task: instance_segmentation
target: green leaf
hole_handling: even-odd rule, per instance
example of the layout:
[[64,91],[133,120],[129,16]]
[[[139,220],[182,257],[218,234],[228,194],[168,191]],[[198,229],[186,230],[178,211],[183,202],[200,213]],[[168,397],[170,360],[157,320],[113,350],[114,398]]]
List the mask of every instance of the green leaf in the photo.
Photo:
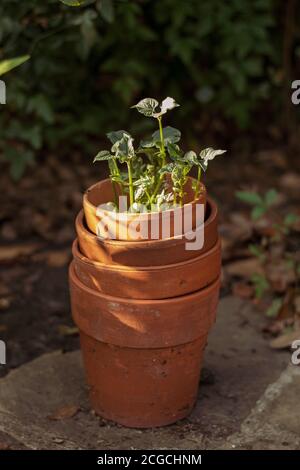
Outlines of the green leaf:
[[5,60],[0,62],[0,76],[8,72],[18,66],[22,64],[30,59],[30,55],[25,55],[23,56],[18,57],[11,59]]
[[244,202],[245,202],[252,205],[261,205],[263,204],[263,200],[259,194],[255,192],[243,191],[237,191],[235,194],[237,198]]
[[169,163],[165,165],[159,170],[160,175],[161,174],[162,175],[168,173],[172,173],[175,167],[175,163]]
[[117,131],[113,131],[106,134],[109,140],[110,140],[112,144],[114,144],[118,141],[121,140],[124,134],[130,134],[127,131],[123,130],[119,130]]
[[271,189],[267,191],[265,195],[265,203],[269,206],[273,205],[276,200],[277,200],[278,196],[278,192],[274,189]]
[[93,163],[97,161],[105,161],[109,160],[114,157],[110,154],[110,152],[106,150],[102,150],[104,151],[100,151],[95,157],[93,161]]
[[272,318],[277,317],[278,314],[282,306],[283,302],[284,301],[280,298],[275,298],[272,302],[271,306],[267,309],[266,313],[265,313],[267,317],[271,317]]
[[32,164],[34,161],[34,154],[32,151],[28,150],[19,151],[12,147],[8,147],[5,151],[4,156],[5,160],[7,160],[10,164],[10,173],[11,177],[14,181],[18,181],[22,176],[27,166]]
[[189,151],[185,153],[184,157],[184,161],[188,162],[193,165],[199,166],[200,164],[200,163],[197,158],[197,154],[193,151]]
[[145,98],[138,102],[136,105],[132,106],[132,108],[136,108],[140,113],[148,117],[154,117],[156,113],[155,114],[155,110],[158,105],[158,101],[152,98]]
[[[180,140],[181,136],[181,132],[177,129],[174,128],[170,126],[166,126],[168,127],[163,128],[163,134],[165,145],[169,144],[170,143],[176,143]],[[156,143],[160,141],[160,136],[159,129],[152,134],[153,139]]]
[[266,278],[263,274],[254,273],[251,277],[251,282],[253,283],[255,290],[255,295],[257,299],[260,299],[268,288],[269,288],[269,284]]
[[253,208],[251,212],[251,217],[253,220],[257,220],[258,219],[264,215],[266,211],[266,207],[264,206],[257,206]]
[[153,147],[157,147],[157,142],[156,142],[153,140],[142,140],[140,143],[140,148],[152,149]]
[[297,214],[290,213],[286,215],[284,219],[284,225],[289,226],[293,225],[295,223],[299,220],[299,216],[295,215]]
[[28,102],[27,110],[30,112],[34,112],[38,116],[44,120],[47,124],[52,124],[54,121],[54,114],[51,106],[49,101],[45,95],[41,94],[36,94],[38,95],[33,96]]
[[117,159],[118,158],[122,158],[126,160],[129,158],[133,158],[135,155],[135,153],[133,145],[133,139],[129,134],[125,132],[120,140],[116,141],[112,147],[111,151],[116,154]]
[[260,260],[263,262],[264,261],[266,256],[263,249],[260,245],[250,244],[249,243],[248,248],[251,254],[255,256]]
[[178,145],[170,142],[168,142],[167,145],[168,152],[171,159],[175,161],[177,161],[181,158],[182,154]]
[[86,0],[60,0],[62,3],[68,6],[74,7],[75,6],[80,6],[84,5],[84,4]]
[[97,8],[99,11],[102,17],[109,23],[113,23],[114,19],[114,5],[112,0],[100,0],[97,4]]

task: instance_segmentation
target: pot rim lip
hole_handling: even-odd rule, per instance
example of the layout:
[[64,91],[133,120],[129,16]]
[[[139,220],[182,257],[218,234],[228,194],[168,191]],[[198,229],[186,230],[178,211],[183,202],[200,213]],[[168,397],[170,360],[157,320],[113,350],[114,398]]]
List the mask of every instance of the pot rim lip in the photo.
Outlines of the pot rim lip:
[[[204,183],[200,181],[201,188],[202,190],[198,198],[185,204],[181,207],[177,207],[172,209],[168,209],[165,211],[157,211],[153,212],[141,213],[135,214],[137,213],[122,212],[118,214],[125,215],[126,213],[126,217],[130,219],[133,218],[134,220],[137,216],[145,214],[147,217],[153,214],[171,213],[172,212],[183,209],[183,207],[193,207],[195,204],[203,199],[203,196],[206,200],[207,196],[207,192]],[[97,211],[97,206],[90,202],[88,197],[90,192],[96,187],[101,184],[105,182],[110,182],[110,178],[106,178],[99,181],[90,186],[83,194],[83,206],[88,208],[93,211]],[[188,180],[196,180],[196,179],[188,175]]]
[[72,248],[72,252],[75,263],[77,258],[80,263],[101,268],[105,271],[120,272],[160,272],[167,271],[171,269],[176,269],[184,266],[188,267],[193,264],[199,262],[202,258],[203,260],[216,252],[221,251],[221,239],[219,235],[215,244],[210,249],[196,257],[183,261],[176,263],[161,265],[139,266],[129,266],[118,264],[107,265],[98,261],[91,260],[80,252],[78,237],[73,241]]
[[[161,239],[153,240],[126,240],[108,239],[100,237],[93,233],[85,227],[84,222],[84,211],[82,208],[77,215],[75,222],[77,234],[79,229],[82,234],[83,232],[86,239],[92,239],[98,243],[109,245],[113,245],[117,247],[125,246],[129,247],[130,246],[148,247],[150,245],[154,246],[159,244],[161,246],[170,245],[180,243],[183,241],[191,241],[185,236],[191,233],[193,233],[199,229],[203,224],[202,224],[194,230],[190,231],[183,235]],[[204,229],[211,224],[217,218],[218,214],[218,209],[217,204],[213,201],[214,200],[207,195],[207,205],[210,206],[211,212],[208,218],[204,223]]]
[[78,278],[75,270],[74,261],[72,261],[69,266],[69,278],[71,282],[78,288],[83,291],[93,296],[114,304],[118,304],[122,305],[126,304],[147,306],[152,305],[173,305],[180,304],[186,301],[192,301],[194,298],[205,297],[210,294],[217,289],[218,289],[221,283],[221,274],[219,274],[218,278],[206,287],[194,292],[176,297],[164,299],[137,299],[125,298],[104,294],[96,290],[90,288],[84,285]]

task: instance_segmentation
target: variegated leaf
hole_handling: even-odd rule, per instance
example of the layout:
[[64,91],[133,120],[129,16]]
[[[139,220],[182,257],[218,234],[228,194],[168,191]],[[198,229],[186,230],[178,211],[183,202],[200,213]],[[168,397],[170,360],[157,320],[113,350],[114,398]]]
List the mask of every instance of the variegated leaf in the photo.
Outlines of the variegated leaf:
[[95,157],[93,161],[93,162],[100,161],[105,161],[109,160],[114,157],[110,154],[110,152],[106,150],[102,150],[104,151],[100,151]]
[[[168,127],[163,128],[163,132],[164,142],[166,146],[169,143],[176,143],[180,140],[181,136],[181,132],[179,130],[172,127],[170,126],[166,126]],[[154,141],[159,142],[160,140],[160,135],[159,131],[155,131],[152,135]]]
[[172,97],[168,97],[162,101],[161,106],[161,111],[159,114],[161,115],[166,113],[167,111],[179,106]]
[[136,105],[132,106],[132,108],[136,108],[140,113],[148,117],[155,117],[155,110],[158,105],[158,101],[152,98],[147,98],[143,99],[138,103]]

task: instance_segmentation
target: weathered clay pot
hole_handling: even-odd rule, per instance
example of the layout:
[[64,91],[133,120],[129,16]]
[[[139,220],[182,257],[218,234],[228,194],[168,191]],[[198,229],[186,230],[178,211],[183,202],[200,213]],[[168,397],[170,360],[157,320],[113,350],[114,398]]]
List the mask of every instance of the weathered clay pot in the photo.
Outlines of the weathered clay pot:
[[[127,212],[128,207],[122,212],[114,212],[98,206],[103,205],[114,200],[113,188],[110,179],[106,179],[99,182],[90,187],[85,193],[83,197],[83,206],[86,222],[88,227],[91,232],[105,239],[126,240],[136,241],[141,240],[150,240],[168,238],[184,233],[184,222],[189,225],[189,231],[203,223],[205,210],[206,198],[206,191],[205,186],[201,183],[198,197],[194,200],[194,192],[192,185],[194,179],[189,177],[185,187],[184,206],[159,212],[131,213]],[[119,186],[115,186],[118,197],[120,194],[120,190]],[[127,197],[125,197],[125,203],[127,207],[128,205]],[[200,205],[203,205],[203,211],[200,210]]]
[[[99,261],[105,264],[117,264],[129,266],[156,266],[165,265],[182,262],[195,257],[209,250],[216,244],[218,236],[218,220],[217,207],[211,198],[207,198],[206,213],[205,223],[200,226],[193,232],[188,233],[183,237],[179,236],[162,240],[127,241],[103,239],[90,232],[86,226],[84,220],[83,211],[80,211],[76,219],[76,229],[81,253],[91,260]],[[195,235],[200,240],[204,229],[203,247],[195,249],[196,245],[192,239]],[[189,243],[191,249],[187,249],[187,242]]]
[[131,267],[119,265],[108,265],[95,261],[90,260],[80,253],[78,246],[78,241],[74,240],[73,247],[74,267],[78,279],[86,286],[107,295],[116,295],[123,298],[144,299],[161,299],[184,295],[201,289],[209,285],[219,277],[221,265],[221,245],[220,240],[208,251],[195,258],[178,263],[160,266],[140,267]]
[[165,300],[132,300],[104,295],[87,287],[78,280],[72,263],[70,267],[70,282],[72,313],[75,322],[80,329],[81,347],[89,386],[92,405],[99,415],[130,427],[151,427],[169,424],[188,415],[196,401],[201,364],[208,333],[215,320],[219,289],[219,279],[208,287],[192,294]]

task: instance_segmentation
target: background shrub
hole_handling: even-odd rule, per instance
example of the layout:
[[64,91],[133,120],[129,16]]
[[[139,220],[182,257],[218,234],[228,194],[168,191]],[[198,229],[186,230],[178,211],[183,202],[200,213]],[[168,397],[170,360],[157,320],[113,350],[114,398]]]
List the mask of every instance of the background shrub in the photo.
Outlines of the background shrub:
[[[262,109],[273,112],[280,103],[282,96],[280,89],[283,83],[282,60],[284,38],[283,5],[275,0],[186,0],[107,0],[87,1],[84,7],[70,8],[55,0],[44,2],[37,0],[2,0],[0,6],[0,59],[31,53],[32,57],[29,62],[7,76],[8,104],[0,110],[0,144],[2,148],[2,158],[11,162],[11,172],[14,178],[20,177],[25,168],[44,147],[70,151],[70,147],[83,146],[87,152],[93,142],[107,131],[121,127],[136,128],[135,117],[128,107],[140,97],[154,96],[159,99],[169,95],[185,106],[178,111],[178,120],[184,125],[187,114],[193,130],[200,127],[203,121],[212,123],[217,119],[225,128],[235,126],[248,129],[253,128],[253,116]],[[146,120],[142,125],[146,126],[150,123]]]

